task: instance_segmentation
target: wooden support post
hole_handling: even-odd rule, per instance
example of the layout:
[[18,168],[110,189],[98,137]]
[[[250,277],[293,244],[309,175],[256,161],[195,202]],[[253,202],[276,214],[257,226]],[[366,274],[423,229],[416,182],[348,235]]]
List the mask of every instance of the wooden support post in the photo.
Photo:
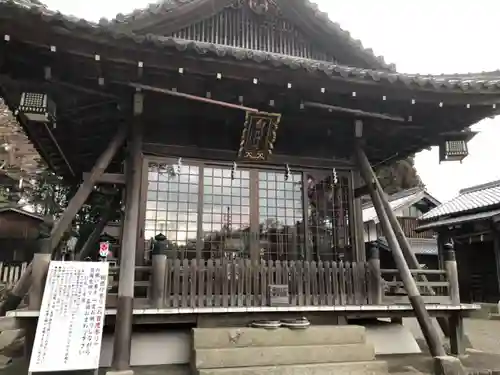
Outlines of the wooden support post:
[[[353,218],[354,226],[353,234],[354,236],[354,242],[356,251],[355,258],[357,262],[362,262],[366,260],[365,246],[364,231],[364,226],[362,214],[362,210],[361,197],[357,197],[353,191],[353,213],[351,217]],[[354,187],[354,191],[361,186],[361,177],[358,171],[353,171],[351,175],[352,175],[352,183]]]
[[[96,182],[102,175],[119,149],[123,145],[126,135],[126,131],[125,127],[121,127],[106,149],[100,156],[87,179],[85,179],[78,189],[75,195],[71,200],[62,217],[54,226],[51,233],[51,238],[50,251],[52,256],[62,238],[63,234],[67,231],[76,215],[92,191]],[[5,301],[0,307],[0,316],[4,316],[6,312],[15,309],[22,300],[28,291],[31,285],[31,275],[33,268],[32,262],[30,262],[13,289],[7,297]]]
[[42,230],[38,240],[38,252],[34,254],[33,262],[32,283],[28,296],[28,305],[30,310],[40,310],[44,291],[46,278],[51,258],[50,243],[51,245],[50,235]]
[[112,362],[112,368],[117,371],[131,373],[130,364],[131,350],[135,271],[135,249],[137,242],[140,201],[140,193],[142,162],[142,136],[143,132],[141,120],[143,105],[143,93],[137,92],[134,96],[134,118],[130,128],[130,134],[128,148],[128,155],[126,175],[126,190],[125,213],[122,242],[117,307]]
[[445,250],[446,254],[445,268],[448,282],[449,282],[449,293],[452,305],[459,305],[460,303],[459,283],[457,265],[455,252],[452,244],[449,243],[444,245]]
[[466,337],[464,333],[463,318],[460,310],[452,313],[451,317],[449,318],[450,336],[450,351],[452,355],[461,355],[465,353],[465,349]]
[[370,275],[371,280],[370,281],[371,288],[370,293],[373,305],[382,305],[382,301],[383,291],[381,271],[380,262],[380,254],[379,249],[376,245],[372,245],[370,249],[370,258],[368,262],[369,263]]
[[[397,218],[393,211],[376,175],[370,167],[370,173],[371,177],[370,181],[366,181],[368,190],[372,189],[375,184],[375,189],[381,196],[381,200],[392,228],[408,265],[412,269],[421,269],[420,265],[415,254],[411,249],[411,247]],[[438,316],[437,320],[443,333],[448,337],[449,329],[447,319]],[[424,274],[420,274],[416,277],[425,283],[427,283],[427,278]],[[430,286],[426,287],[430,295],[435,295],[434,289]]]
[[[445,268],[449,285],[449,292],[452,305],[460,305],[460,298],[458,274],[456,257],[454,247],[450,242],[443,245],[445,253]],[[458,311],[453,313],[448,320],[447,329],[448,327],[448,336],[450,340],[451,355],[460,355],[465,353],[465,347],[467,339],[464,332],[462,312]]]
[[167,251],[167,239],[164,235],[160,233],[155,238],[152,255],[152,266],[151,289],[150,296],[152,305],[156,308],[162,308],[164,304],[165,294],[165,281],[166,273]]
[[384,234],[392,251],[393,257],[408,295],[409,299],[425,338],[431,354],[434,357],[446,356],[441,339],[437,331],[433,325],[431,318],[425,307],[424,300],[420,294],[415,281],[407,264],[393,229],[388,218],[383,202],[386,197],[375,190],[371,184],[374,178],[374,174],[367,157],[358,141],[356,145],[356,153],[358,165],[363,178],[369,187],[371,199],[378,216]]

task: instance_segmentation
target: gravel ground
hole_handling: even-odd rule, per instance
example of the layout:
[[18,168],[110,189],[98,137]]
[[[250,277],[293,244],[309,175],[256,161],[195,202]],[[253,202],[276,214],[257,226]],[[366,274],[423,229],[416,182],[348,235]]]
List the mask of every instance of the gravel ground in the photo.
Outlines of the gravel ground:
[[[472,348],[478,350],[489,353],[500,354],[500,321],[493,320],[473,319],[465,319],[464,324],[465,331],[472,345]],[[409,328],[416,338],[423,339],[422,333],[415,318],[409,318],[404,320],[403,324]],[[434,324],[441,333],[439,326],[434,319]]]

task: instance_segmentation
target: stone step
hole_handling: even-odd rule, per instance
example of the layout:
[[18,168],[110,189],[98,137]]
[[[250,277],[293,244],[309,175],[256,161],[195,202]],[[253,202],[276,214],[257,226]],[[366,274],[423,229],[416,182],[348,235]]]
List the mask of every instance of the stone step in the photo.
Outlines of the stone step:
[[194,353],[195,368],[199,369],[240,367],[292,365],[346,362],[370,361],[375,359],[374,349],[372,345],[366,344],[352,344],[348,345],[333,345],[299,346],[263,347],[229,348],[219,349],[196,349]]
[[368,362],[342,363],[313,364],[280,366],[243,367],[235,368],[213,369],[205,369],[199,370],[199,375],[333,375],[388,375],[387,363],[380,361],[372,361]]
[[271,330],[252,328],[199,328],[193,329],[193,341],[194,349],[212,349],[223,348],[256,347],[291,346],[318,345],[327,345],[356,344],[365,342],[365,328],[360,326],[348,325],[343,326],[312,326],[306,329],[300,330],[293,330],[286,328],[282,328]]

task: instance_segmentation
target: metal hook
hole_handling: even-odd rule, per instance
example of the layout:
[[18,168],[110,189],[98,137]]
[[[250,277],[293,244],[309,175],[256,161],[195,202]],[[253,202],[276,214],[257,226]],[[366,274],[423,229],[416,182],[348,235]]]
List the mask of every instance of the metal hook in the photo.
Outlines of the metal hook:
[[180,176],[182,164],[182,158],[181,156],[178,160],[177,169],[177,174],[179,174]]
[[235,177],[235,173],[237,169],[237,163],[235,162],[233,162],[233,166],[231,172],[231,180],[234,181]]

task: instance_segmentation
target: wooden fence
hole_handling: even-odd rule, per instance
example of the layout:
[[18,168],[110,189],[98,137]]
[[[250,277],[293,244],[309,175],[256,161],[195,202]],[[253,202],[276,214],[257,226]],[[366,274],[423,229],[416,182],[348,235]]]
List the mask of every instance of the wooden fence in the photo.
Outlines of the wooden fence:
[[7,286],[10,286],[16,283],[27,266],[27,262],[0,262],[0,283]]
[[371,295],[372,279],[369,265],[365,263],[333,262],[287,262],[273,261],[253,263],[249,260],[238,260],[230,262],[226,260],[183,260],[167,260],[164,281],[161,292],[160,304],[164,307],[218,307],[267,306],[271,304],[269,293],[269,285],[288,285],[288,306],[364,305],[372,303]]

